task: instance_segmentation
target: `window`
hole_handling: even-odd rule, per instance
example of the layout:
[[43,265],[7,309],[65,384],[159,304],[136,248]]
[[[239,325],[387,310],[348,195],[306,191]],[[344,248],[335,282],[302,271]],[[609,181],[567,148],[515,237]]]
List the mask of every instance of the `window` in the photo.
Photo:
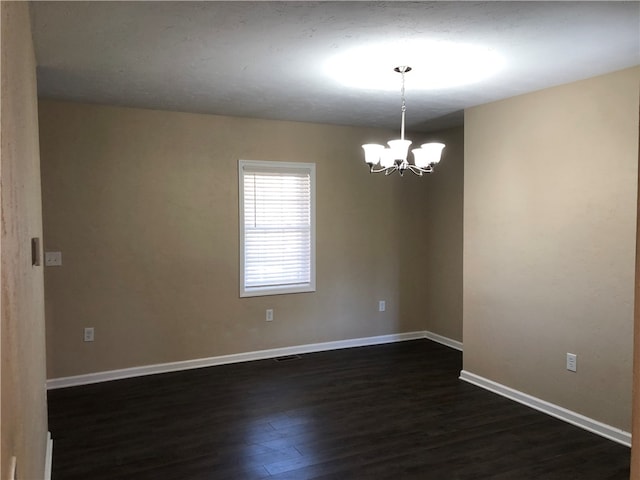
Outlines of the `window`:
[[315,164],[239,160],[240,243],[240,297],[315,291]]

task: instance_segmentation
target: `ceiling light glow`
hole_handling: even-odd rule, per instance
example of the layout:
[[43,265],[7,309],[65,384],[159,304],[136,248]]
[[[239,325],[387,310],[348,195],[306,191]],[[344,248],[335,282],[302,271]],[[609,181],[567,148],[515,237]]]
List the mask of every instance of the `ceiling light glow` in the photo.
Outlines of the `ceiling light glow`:
[[431,41],[405,41],[399,42],[368,45],[351,49],[329,59],[324,66],[325,73],[344,85],[352,88],[376,90],[397,90],[397,76],[394,76],[393,68],[398,65],[411,65],[413,69],[411,77],[407,79],[407,86],[414,90],[431,90],[457,87],[478,82],[493,75],[502,68],[504,61],[500,55],[490,49],[474,45]]

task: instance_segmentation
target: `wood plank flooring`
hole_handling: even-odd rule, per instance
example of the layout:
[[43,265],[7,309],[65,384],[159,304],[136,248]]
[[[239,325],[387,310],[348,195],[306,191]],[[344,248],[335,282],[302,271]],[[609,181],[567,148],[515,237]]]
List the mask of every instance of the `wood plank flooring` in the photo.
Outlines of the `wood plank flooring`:
[[209,480],[400,479],[441,480],[484,479],[507,480],[628,480],[630,449],[461,381],[457,378],[462,365],[461,353],[425,339],[416,341],[301,355],[299,359],[280,362],[266,360],[144,377],[49,391],[49,423],[54,441],[53,480]]

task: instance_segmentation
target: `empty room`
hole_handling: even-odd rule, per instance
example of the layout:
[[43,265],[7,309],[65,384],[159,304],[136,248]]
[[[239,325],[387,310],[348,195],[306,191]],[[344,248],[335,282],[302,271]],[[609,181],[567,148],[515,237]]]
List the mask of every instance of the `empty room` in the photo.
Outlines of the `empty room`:
[[0,480],[434,479],[561,480],[640,479],[640,381],[640,317],[636,311],[640,78],[640,2],[131,2],[1,2],[0,192],[2,205],[0,283],[1,427]]

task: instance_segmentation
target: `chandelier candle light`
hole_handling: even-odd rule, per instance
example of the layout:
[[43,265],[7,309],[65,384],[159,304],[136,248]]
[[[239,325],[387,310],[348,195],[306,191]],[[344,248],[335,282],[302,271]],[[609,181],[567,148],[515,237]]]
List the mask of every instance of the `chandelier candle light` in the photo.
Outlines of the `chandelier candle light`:
[[390,175],[396,171],[402,176],[407,169],[420,177],[425,173],[432,173],[434,166],[440,161],[442,149],[446,146],[441,143],[427,143],[418,148],[412,150],[414,163],[412,164],[407,161],[408,150],[412,142],[404,138],[405,130],[405,114],[406,110],[405,93],[405,73],[412,71],[410,66],[400,66],[393,69],[402,75],[401,97],[402,101],[401,114],[401,134],[399,139],[388,141],[388,148],[378,144],[362,144],[365,154],[365,162],[369,164],[371,173],[384,173]]

